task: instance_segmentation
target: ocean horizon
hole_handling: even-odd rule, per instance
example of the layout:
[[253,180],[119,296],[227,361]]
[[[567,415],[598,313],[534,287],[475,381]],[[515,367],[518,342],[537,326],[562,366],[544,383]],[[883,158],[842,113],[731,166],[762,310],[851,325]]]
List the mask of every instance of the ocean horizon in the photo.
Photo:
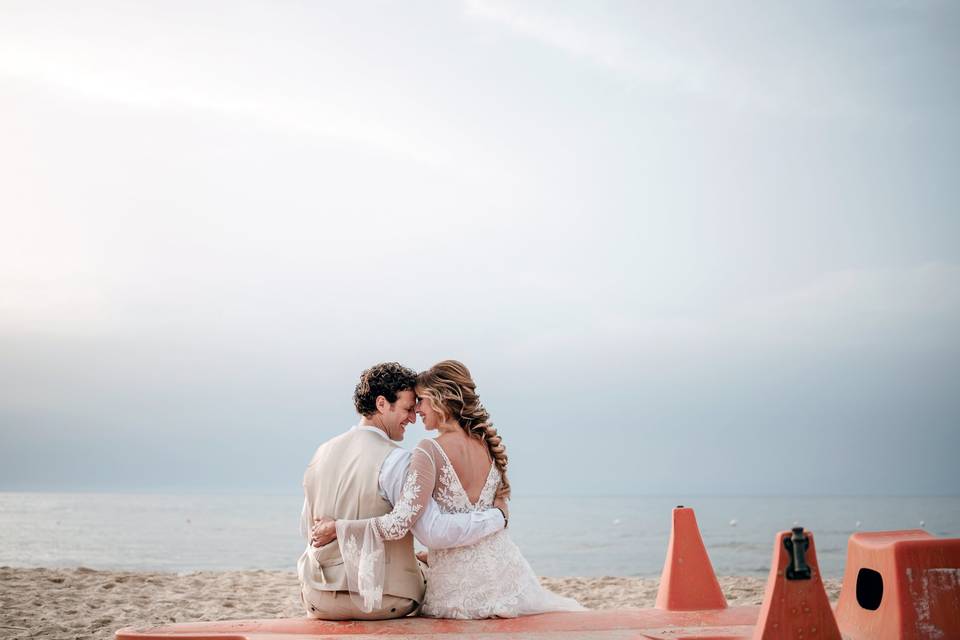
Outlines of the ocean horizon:
[[[672,507],[681,504],[694,508],[707,550],[717,575],[766,575],[776,532],[801,525],[814,533],[821,570],[826,577],[842,577],[848,536],[857,531],[923,528],[936,536],[960,537],[960,496],[810,496],[796,497],[746,496],[522,496],[511,501],[510,533],[539,576],[657,576],[661,571],[669,537]],[[298,533],[301,495],[4,492],[0,494],[0,567],[85,567],[102,570],[189,572],[239,570],[293,570],[305,543]]]

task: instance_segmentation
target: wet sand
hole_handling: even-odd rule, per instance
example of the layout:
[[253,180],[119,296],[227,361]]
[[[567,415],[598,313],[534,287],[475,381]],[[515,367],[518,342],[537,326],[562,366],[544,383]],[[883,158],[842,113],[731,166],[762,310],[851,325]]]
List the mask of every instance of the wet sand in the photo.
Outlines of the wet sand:
[[[90,638],[110,640],[117,628],[179,622],[253,618],[298,617],[302,616],[297,579],[295,572],[261,571],[199,572],[190,574],[100,571],[83,568],[71,569],[25,569],[2,567],[0,571],[0,638],[23,639],[27,638],[62,639]],[[659,579],[621,577],[565,578],[540,578],[545,586],[558,593],[576,598],[588,608],[653,607]],[[766,577],[731,576],[719,579],[730,605],[761,604]],[[828,596],[835,602],[839,592],[839,580],[828,580],[826,584]]]

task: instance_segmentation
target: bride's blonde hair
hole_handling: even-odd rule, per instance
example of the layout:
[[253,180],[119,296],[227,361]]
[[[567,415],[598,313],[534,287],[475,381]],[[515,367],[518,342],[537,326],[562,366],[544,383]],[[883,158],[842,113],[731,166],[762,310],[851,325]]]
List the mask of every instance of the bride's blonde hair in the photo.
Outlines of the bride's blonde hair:
[[492,458],[501,473],[502,483],[498,494],[504,497],[510,497],[510,487],[506,472],[508,459],[502,439],[490,420],[489,414],[480,402],[479,397],[476,393],[476,386],[467,367],[457,360],[446,360],[417,375],[417,393],[430,401],[433,408],[447,419],[454,418],[468,435],[485,441]]

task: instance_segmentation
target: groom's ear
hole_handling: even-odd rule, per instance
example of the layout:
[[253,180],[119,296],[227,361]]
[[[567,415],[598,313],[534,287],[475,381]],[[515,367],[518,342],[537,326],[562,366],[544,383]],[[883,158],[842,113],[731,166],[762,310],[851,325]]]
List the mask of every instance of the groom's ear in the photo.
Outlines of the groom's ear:
[[385,413],[389,404],[390,404],[384,396],[380,395],[375,399],[375,405],[377,409],[380,413]]

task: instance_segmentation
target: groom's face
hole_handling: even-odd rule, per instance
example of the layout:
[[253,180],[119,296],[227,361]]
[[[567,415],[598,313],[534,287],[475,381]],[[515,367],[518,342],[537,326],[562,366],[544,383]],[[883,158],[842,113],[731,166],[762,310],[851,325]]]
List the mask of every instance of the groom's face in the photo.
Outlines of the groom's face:
[[405,390],[398,393],[396,402],[392,404],[386,403],[382,414],[382,422],[386,433],[391,440],[399,442],[403,440],[406,426],[415,422],[416,418],[415,410],[416,400],[413,390]]

